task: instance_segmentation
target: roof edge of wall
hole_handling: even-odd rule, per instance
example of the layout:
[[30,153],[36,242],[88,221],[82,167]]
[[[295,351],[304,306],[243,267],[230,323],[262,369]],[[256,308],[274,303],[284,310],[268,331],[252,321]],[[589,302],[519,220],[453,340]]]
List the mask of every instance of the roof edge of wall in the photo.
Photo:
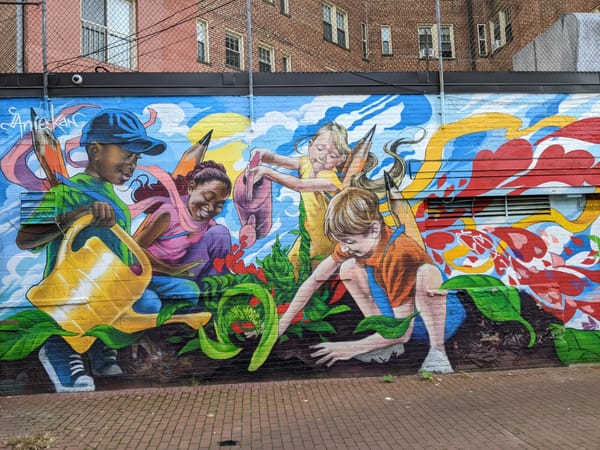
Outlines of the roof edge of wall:
[[[150,96],[250,95],[249,77],[247,73],[81,73],[81,84],[73,83],[73,73],[48,74],[48,96],[56,97]],[[439,72],[334,72],[330,73],[255,73],[252,77],[252,95],[272,95],[276,96],[293,95],[406,94],[440,94]],[[444,93],[600,93],[600,72],[445,72],[444,77]],[[42,73],[28,74],[0,74],[0,98],[31,97],[42,97],[44,93]]]

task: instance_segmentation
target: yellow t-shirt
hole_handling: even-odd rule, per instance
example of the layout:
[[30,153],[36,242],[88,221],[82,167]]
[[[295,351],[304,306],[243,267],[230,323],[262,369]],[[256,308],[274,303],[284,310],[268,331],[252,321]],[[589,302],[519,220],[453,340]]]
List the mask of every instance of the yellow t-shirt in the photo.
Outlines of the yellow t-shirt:
[[[306,214],[306,218],[304,226],[311,238],[310,255],[311,263],[313,271],[322,259],[323,259],[331,254],[334,248],[334,243],[324,235],[324,221],[326,209],[329,203],[329,199],[338,192],[320,192],[302,192],[301,197],[304,203]],[[313,168],[309,156],[304,156],[300,158],[299,173],[301,179],[313,178],[312,174]],[[315,178],[324,178],[330,181],[340,191],[342,187],[342,183],[334,170],[326,170],[318,173]],[[300,237],[298,238],[293,245],[288,254],[290,260],[294,267],[296,272],[299,266]]]

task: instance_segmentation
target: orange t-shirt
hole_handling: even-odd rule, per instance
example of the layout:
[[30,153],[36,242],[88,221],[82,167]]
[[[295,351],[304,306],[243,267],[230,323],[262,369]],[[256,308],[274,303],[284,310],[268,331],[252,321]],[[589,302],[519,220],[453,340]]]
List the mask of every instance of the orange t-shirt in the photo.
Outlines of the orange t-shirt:
[[[399,306],[408,298],[415,298],[416,274],[419,267],[432,261],[425,251],[411,238],[404,234],[394,235],[394,230],[385,226],[382,230],[381,238],[375,249],[370,256],[363,258],[356,258],[359,264],[372,267],[375,280],[386,294],[392,308]],[[340,263],[352,257],[347,253],[343,252],[337,243],[332,256],[335,261]]]

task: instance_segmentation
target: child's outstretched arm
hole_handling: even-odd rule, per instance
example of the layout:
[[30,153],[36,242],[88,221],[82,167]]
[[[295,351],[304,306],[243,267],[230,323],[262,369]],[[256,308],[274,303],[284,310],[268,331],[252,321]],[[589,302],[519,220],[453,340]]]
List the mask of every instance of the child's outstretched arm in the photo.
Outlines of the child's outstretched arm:
[[322,284],[333,276],[339,268],[340,264],[334,260],[330,255],[320,263],[306,280],[301,285],[295,295],[288,309],[279,320],[279,336],[285,333],[292,321],[303,308],[304,308],[315,292]]
[[260,163],[272,165],[292,170],[298,170],[300,166],[300,158],[296,157],[291,157],[277,154],[267,149],[259,148],[253,149],[251,160],[256,156],[254,155],[259,155],[259,159]]
[[[311,357],[316,358],[321,357],[316,362],[319,364],[326,364],[328,367],[341,360],[347,360],[359,355],[376,350],[386,348],[396,344],[405,343],[410,339],[410,333],[408,332],[403,336],[396,339],[389,339],[385,338],[379,334],[374,334],[357,341],[344,341],[323,343],[314,345],[310,348],[318,350],[311,354]],[[411,324],[409,331],[413,328]]]
[[[368,336],[360,340],[331,342],[317,344],[311,347],[316,350],[310,357],[319,358],[316,364],[326,364],[328,367],[341,360],[347,360],[365,353],[389,347],[398,344],[403,344],[409,341],[412,334],[414,318],[409,327],[403,336],[395,339],[389,339],[384,337],[377,333]],[[414,302],[406,302],[393,309],[394,317],[399,318],[409,317],[415,310]]]
[[300,192],[337,192],[339,189],[333,182],[326,178],[300,178],[289,174],[285,174],[266,166],[261,165],[250,170],[254,171],[254,184],[261,180],[260,179],[264,177],[295,191]]

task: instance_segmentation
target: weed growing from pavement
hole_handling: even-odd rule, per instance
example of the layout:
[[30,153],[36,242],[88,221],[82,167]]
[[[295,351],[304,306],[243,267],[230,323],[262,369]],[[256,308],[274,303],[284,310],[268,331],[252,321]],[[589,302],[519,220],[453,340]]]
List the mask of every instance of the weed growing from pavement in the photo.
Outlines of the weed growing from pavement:
[[383,381],[389,383],[393,383],[395,380],[394,376],[390,374],[388,374],[383,376]]
[[418,371],[420,375],[422,380],[424,381],[433,382],[434,380],[433,374],[429,371],[424,369],[422,369]]
[[39,450],[49,448],[56,439],[47,433],[43,434],[33,434],[29,435],[17,436],[6,441],[4,445],[8,448],[12,450]]

